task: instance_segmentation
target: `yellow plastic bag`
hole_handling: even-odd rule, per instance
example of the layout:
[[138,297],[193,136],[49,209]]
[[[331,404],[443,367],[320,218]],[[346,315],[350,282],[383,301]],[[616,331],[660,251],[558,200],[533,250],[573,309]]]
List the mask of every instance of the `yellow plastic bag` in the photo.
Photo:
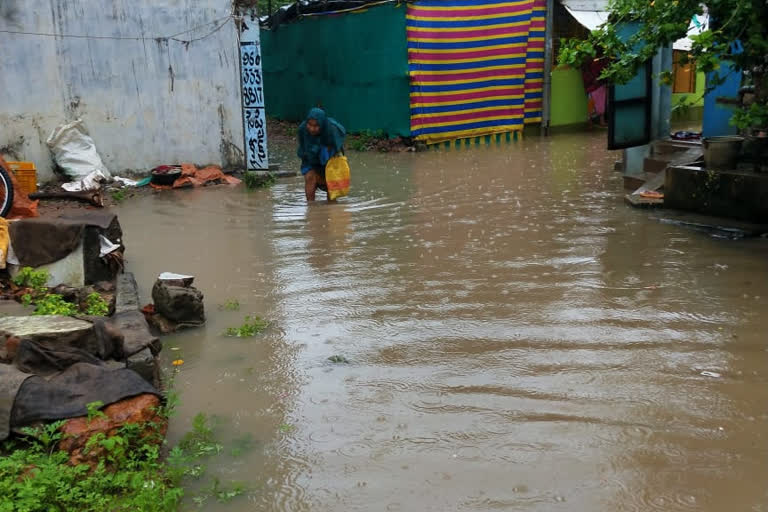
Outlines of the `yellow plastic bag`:
[[335,200],[341,197],[348,195],[350,187],[350,168],[348,162],[347,157],[343,155],[335,155],[328,160],[325,170],[325,175],[327,187],[327,191],[329,200]]
[[6,269],[6,261],[10,239],[9,234],[8,222],[3,218],[0,217],[0,269]]

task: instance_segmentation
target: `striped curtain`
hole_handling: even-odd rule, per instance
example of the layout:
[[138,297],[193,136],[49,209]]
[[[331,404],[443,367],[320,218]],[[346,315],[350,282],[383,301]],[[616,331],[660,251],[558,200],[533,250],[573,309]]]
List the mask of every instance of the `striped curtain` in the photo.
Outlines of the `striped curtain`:
[[411,133],[416,139],[432,143],[499,133],[521,131],[526,123],[541,122],[546,0],[420,0],[408,4],[407,23],[408,58],[410,78]]

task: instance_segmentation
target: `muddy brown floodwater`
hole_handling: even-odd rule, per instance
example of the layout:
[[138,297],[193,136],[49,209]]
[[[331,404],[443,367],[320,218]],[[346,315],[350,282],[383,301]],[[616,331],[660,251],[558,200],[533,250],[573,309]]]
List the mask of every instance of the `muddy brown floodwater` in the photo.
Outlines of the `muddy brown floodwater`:
[[[300,179],[281,181],[271,189],[252,192],[224,187],[167,193],[128,201],[119,208],[129,259],[147,301],[154,277],[163,270],[194,274],[206,298],[208,326],[165,339],[164,362],[185,359],[175,383],[183,401],[169,433],[176,441],[200,410],[215,417],[223,451],[208,462],[208,475],[245,483],[248,494],[225,504],[211,504],[210,510],[282,512],[313,511],[767,511],[768,495],[768,240],[723,240],[660,221],[652,213],[630,209],[622,203],[620,175],[611,170],[617,156],[604,151],[604,133],[528,139],[502,147],[445,152],[352,155],[353,193],[339,204],[305,204]],[[252,312],[272,321],[268,331],[253,339],[224,338],[219,333]],[[234,298],[241,311],[219,311],[216,306]],[[334,354],[347,359],[349,364],[327,361]]]

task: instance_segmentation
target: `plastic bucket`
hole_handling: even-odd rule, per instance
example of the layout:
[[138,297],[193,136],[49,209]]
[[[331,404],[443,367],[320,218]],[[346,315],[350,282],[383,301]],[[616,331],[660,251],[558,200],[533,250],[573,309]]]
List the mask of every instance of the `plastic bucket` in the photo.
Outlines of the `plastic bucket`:
[[705,167],[709,169],[731,169],[735,168],[744,140],[742,136],[718,136],[704,138],[702,142],[704,149],[704,157]]

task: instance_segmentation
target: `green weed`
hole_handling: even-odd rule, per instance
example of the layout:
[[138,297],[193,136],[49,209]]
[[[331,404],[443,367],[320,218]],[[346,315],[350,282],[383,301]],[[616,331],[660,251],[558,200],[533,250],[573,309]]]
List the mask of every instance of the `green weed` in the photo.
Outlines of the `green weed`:
[[240,302],[236,299],[228,299],[225,303],[218,306],[219,310],[232,311],[239,311],[240,307]]
[[234,337],[253,337],[260,333],[267,328],[268,322],[256,316],[252,317],[246,316],[243,324],[238,327],[230,327],[225,330],[224,335]]
[[246,171],[244,175],[244,180],[245,184],[248,189],[264,188],[268,188],[272,186],[276,183],[277,179],[273,173],[267,172]]
[[378,139],[384,138],[385,136],[384,132],[380,130],[373,131],[367,130],[349,137],[348,142],[349,148],[358,152],[364,152],[373,149]]
[[[40,427],[21,429],[25,437],[3,442],[0,452],[0,512],[38,512],[75,510],[86,512],[127,512],[131,511],[168,512],[177,510],[184,493],[182,485],[185,478],[199,479],[204,476],[205,468],[198,459],[220,452],[221,448],[215,440],[211,423],[206,415],[200,414],[194,418],[192,429],[177,446],[173,447],[165,460],[161,458],[161,434],[146,436],[147,426],[158,432],[158,426],[150,424],[128,424],[119,429],[115,435],[95,434],[87,442],[83,452],[99,449],[103,455],[96,467],[69,464],[69,454],[56,448],[62,439],[61,428],[65,420]],[[212,498],[220,502],[226,502],[246,492],[241,483],[223,484],[215,477],[201,492],[192,497],[193,502],[201,504]],[[96,417],[102,404],[95,402],[87,405],[89,419]]]
[[36,307],[32,315],[54,315],[71,316],[78,313],[78,309],[76,305],[64,300],[62,296],[58,294],[47,294],[40,298],[33,301]]
[[109,305],[96,291],[87,296],[86,303],[85,314],[93,316],[107,316],[109,312]]
[[36,270],[31,267],[23,267],[19,273],[11,281],[17,286],[31,288],[37,292],[45,292],[47,282],[50,276],[48,271],[44,269]]
[[113,190],[110,195],[115,202],[118,203],[122,202],[126,197],[125,191],[120,189],[116,189],[118,190]]
[[104,405],[104,403],[100,401],[89,402],[86,406],[87,412],[87,418],[89,422],[98,417],[106,418],[106,414],[100,410]]

